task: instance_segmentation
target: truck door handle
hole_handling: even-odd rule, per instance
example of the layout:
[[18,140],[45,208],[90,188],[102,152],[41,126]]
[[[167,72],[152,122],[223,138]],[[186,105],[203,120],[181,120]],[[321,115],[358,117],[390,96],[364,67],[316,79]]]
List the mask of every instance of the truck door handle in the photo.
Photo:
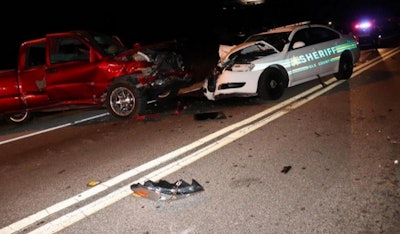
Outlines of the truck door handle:
[[46,69],[46,73],[54,73],[58,71],[56,68],[49,68],[51,69]]

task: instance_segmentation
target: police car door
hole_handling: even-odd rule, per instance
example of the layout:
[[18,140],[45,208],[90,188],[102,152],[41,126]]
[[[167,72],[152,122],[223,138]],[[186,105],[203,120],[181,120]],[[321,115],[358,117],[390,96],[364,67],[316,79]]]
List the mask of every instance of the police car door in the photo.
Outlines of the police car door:
[[317,61],[316,65],[318,66],[319,74],[321,77],[335,73],[335,70],[339,61],[340,54],[336,52],[336,47],[340,38],[339,33],[334,31],[329,28],[317,26],[316,27],[310,28],[309,32],[313,42],[314,51],[314,55],[315,61]]
[[315,56],[315,49],[312,40],[310,37],[309,27],[296,31],[292,38],[289,46],[288,55],[292,68],[290,72],[291,79],[289,81],[289,86],[297,85],[316,78],[319,72],[317,64],[318,62]]

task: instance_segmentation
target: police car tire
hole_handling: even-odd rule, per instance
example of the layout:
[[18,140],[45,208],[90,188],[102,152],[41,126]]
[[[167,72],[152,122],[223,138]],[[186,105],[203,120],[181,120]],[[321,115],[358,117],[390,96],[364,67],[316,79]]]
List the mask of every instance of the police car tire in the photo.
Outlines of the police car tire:
[[348,53],[343,53],[341,56],[339,64],[339,70],[335,75],[335,76],[338,80],[342,80],[349,79],[351,76],[353,72],[353,68],[354,66],[352,56]]
[[277,100],[283,95],[284,91],[288,84],[288,79],[286,75],[285,76],[286,73],[283,68],[278,67],[274,67],[274,68],[271,67],[267,69],[261,74],[258,84],[258,88],[257,92],[259,97],[266,100],[266,99]]

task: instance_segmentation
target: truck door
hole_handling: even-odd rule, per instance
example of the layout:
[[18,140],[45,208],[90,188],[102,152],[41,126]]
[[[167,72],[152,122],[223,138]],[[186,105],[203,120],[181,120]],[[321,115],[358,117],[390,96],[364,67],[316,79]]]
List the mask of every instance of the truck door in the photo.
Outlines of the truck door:
[[22,100],[29,109],[42,106],[47,105],[49,100],[46,91],[45,71],[46,65],[46,44],[44,39],[39,39],[26,42],[22,45],[19,52],[18,71],[18,80],[20,92],[20,96]]
[[49,37],[49,64],[45,72],[47,93],[50,99],[54,102],[67,102],[70,104],[89,104],[93,99],[92,88],[93,84],[92,82],[97,69],[96,64],[90,64],[90,47],[83,42],[80,38],[72,36],[63,36],[61,37]]

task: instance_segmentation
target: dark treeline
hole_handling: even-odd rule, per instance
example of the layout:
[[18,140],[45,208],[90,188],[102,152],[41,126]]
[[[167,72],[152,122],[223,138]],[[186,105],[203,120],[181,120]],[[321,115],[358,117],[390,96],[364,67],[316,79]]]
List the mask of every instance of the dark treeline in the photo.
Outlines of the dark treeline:
[[48,33],[80,29],[101,31],[119,36],[128,47],[137,42],[145,44],[175,39],[181,40],[186,42],[196,49],[202,49],[209,48],[216,51],[216,44],[235,42],[234,38],[240,33],[247,34],[276,26],[308,20],[321,22],[334,21],[340,25],[345,26],[350,19],[366,12],[372,12],[382,14],[400,15],[399,10],[400,1],[376,0],[363,1],[359,0],[341,1],[327,0],[323,1],[309,0],[300,1],[266,0],[264,4],[253,6],[239,5],[237,0],[208,0],[194,1],[174,0],[132,1],[128,2],[115,0],[108,3],[101,3],[97,1],[80,1],[70,0],[70,1],[51,4],[47,2],[33,1],[21,4],[12,2],[8,10],[8,14],[1,15],[2,33],[1,41],[3,46],[3,52],[0,58],[0,69],[15,67],[19,45],[24,41],[41,37]]

